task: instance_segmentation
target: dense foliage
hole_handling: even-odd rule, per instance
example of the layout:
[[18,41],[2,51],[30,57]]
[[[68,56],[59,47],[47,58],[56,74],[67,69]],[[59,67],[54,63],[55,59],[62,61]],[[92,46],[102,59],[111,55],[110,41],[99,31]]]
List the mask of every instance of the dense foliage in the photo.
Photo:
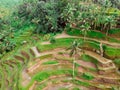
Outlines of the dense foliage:
[[30,3],[32,2],[26,3],[26,2],[21,5],[20,6],[18,12],[19,17],[24,18],[26,19],[24,20],[29,19],[30,21],[30,22],[34,23],[36,26],[36,28],[34,32],[37,33],[42,33],[57,32],[62,31],[65,26],[66,22],[64,19],[64,18],[61,17],[61,13],[62,13],[64,8],[66,5],[67,4],[65,0],[50,0],[46,1],[40,0],[39,1],[32,3],[34,2]]
[[[106,3],[102,1],[103,2],[99,2],[102,4],[102,7],[98,6],[97,4],[93,4],[91,1],[79,3],[82,1],[74,0],[70,0],[68,4],[64,14],[68,14],[65,16],[68,17],[69,21],[72,25],[72,27],[76,27],[79,28],[84,31],[87,30],[85,31],[90,30],[99,30],[107,33],[105,34],[108,34],[108,31],[113,28],[115,28],[116,24],[116,20],[118,16],[117,12],[116,14],[114,13],[118,11],[117,10],[116,8],[116,10],[112,10],[111,12],[112,7],[113,9],[112,5],[113,5],[111,1],[107,0],[105,0],[106,2]],[[114,14],[111,14],[112,11]]]

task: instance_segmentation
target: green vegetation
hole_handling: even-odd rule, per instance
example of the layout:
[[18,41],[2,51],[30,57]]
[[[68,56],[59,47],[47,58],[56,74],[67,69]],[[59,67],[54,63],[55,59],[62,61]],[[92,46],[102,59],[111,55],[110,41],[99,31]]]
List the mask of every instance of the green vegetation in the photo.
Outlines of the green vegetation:
[[111,58],[113,59],[118,58],[120,58],[120,49],[118,48],[106,47],[105,50],[105,55],[106,55]]
[[109,30],[109,34],[112,34],[119,35],[120,31],[119,27],[118,29],[115,29]]
[[72,72],[70,71],[72,70],[66,70],[62,69],[64,70],[59,70],[47,71],[43,71],[37,74],[33,77],[33,80],[35,80],[39,82],[40,82],[48,78],[53,75],[57,75],[66,74],[70,74],[70,76]]
[[81,56],[82,60],[89,62],[94,62],[92,63],[96,64],[99,62],[97,60],[90,56],[85,54],[84,54]]
[[57,63],[59,62],[55,61],[49,60],[51,61],[44,62],[43,65],[55,64],[59,64]]
[[91,85],[89,83],[80,81],[81,80],[75,80],[73,83],[80,85],[89,87]]
[[87,79],[85,80],[90,80],[94,79],[94,76],[90,75],[92,74],[87,73],[83,73],[82,78]]
[[44,84],[43,84],[38,86],[37,86],[36,90],[41,90],[48,85]]
[[52,54],[46,54],[48,55],[40,56],[41,61],[43,59],[51,58],[52,56]]
[[68,90],[68,88],[61,88],[58,90]]
[[76,87],[71,90],[82,90]]
[[[76,39],[72,38],[66,38],[62,39],[57,39],[55,43],[48,45],[42,45],[38,44],[37,46],[40,51],[52,50],[56,48],[68,48],[70,46],[71,42],[72,42]],[[115,48],[104,45],[104,49],[105,55],[109,57],[110,58],[114,58],[119,57],[120,54],[119,53],[120,50],[117,48]],[[98,42],[90,41],[86,41],[85,43],[81,45],[81,47],[85,47],[92,50],[94,49],[99,50],[100,46],[99,48],[99,43]],[[77,40],[81,43],[83,40],[84,39],[81,39]]]
[[[115,70],[120,69],[120,0],[0,0],[0,90],[30,90],[31,87],[34,90],[41,90],[49,85],[54,85],[59,83],[61,85],[66,83],[70,85],[71,84],[75,86],[71,87],[66,87],[64,88],[58,87],[58,89],[63,90],[80,90],[80,86],[87,88],[85,89],[100,87],[103,89],[108,90],[108,87],[119,87],[119,80],[114,81],[104,80],[104,78],[109,79],[113,78],[118,79],[119,75],[117,71],[111,72],[107,70]],[[92,56],[97,54],[103,59],[105,58],[106,60],[101,60],[107,62],[100,63]],[[97,66],[93,68],[88,68],[85,63],[93,65],[92,63]],[[86,54],[85,55],[85,51],[95,52],[90,56]],[[100,71],[99,67],[106,69],[106,71]],[[36,57],[38,53],[39,52],[40,57]],[[33,50],[32,46],[38,49]],[[77,61],[82,59],[80,64]],[[115,64],[116,66],[111,69],[111,67]],[[46,54],[50,52],[54,52],[55,53]],[[59,51],[60,49],[65,51]],[[105,73],[105,75],[101,74]],[[99,75],[99,77],[95,76]]]
[[[120,41],[116,39],[109,37],[111,36],[107,36],[103,33],[98,31],[94,31],[92,30],[88,32],[87,31],[86,37],[88,37],[98,39],[103,39],[101,40],[105,39],[111,42],[116,42],[120,43]],[[84,36],[84,33],[83,35],[82,30],[78,29],[71,28],[73,29],[68,29],[67,32],[69,35],[76,36]],[[112,33],[117,33],[119,35],[118,31],[119,33],[119,29],[115,29],[117,30],[109,30],[110,35]]]
[[120,59],[116,59],[115,58],[114,63],[120,67]]
[[[42,45],[38,44],[37,46],[40,51],[51,50],[55,49],[56,48],[63,48],[61,47],[65,48],[63,47],[69,47],[71,43],[74,39],[75,38],[69,38],[71,39],[67,38],[65,39],[57,39],[55,43],[48,45]],[[62,43],[62,44],[61,45],[61,43]]]

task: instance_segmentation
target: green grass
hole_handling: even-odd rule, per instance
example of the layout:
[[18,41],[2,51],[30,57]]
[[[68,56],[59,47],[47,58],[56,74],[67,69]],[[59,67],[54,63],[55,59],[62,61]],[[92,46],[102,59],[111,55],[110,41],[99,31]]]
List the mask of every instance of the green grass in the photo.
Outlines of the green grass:
[[[92,31],[88,31],[86,37],[98,39],[106,39],[111,42],[116,42],[120,43],[120,41],[114,38],[109,37],[111,36],[106,36],[106,34],[96,31],[90,30]],[[77,29],[70,29],[72,30],[67,30],[67,34],[74,36],[84,36],[84,35],[81,30]],[[113,31],[115,30],[110,30],[109,33],[115,33],[113,34],[120,32],[119,28],[118,30]],[[119,34],[120,36],[120,33]]]
[[75,87],[71,90],[81,90],[77,87]]
[[93,62],[95,64],[99,63],[98,62],[96,59],[88,55],[84,54],[81,56],[82,60],[89,62]]
[[[40,51],[43,51],[52,50],[56,48],[68,48],[75,39],[76,38],[63,38],[61,39],[57,39],[55,43],[54,44],[46,45],[42,45],[38,44],[37,46]],[[103,45],[104,51],[105,51],[105,55],[111,57],[109,58],[113,58],[120,57],[120,49],[119,48],[117,49],[109,46]],[[99,44],[98,42],[89,40],[90,41],[87,40],[84,44],[83,43],[81,47],[83,47],[93,50],[94,49],[99,50],[100,49]],[[80,42],[84,39],[79,39],[79,43]]]
[[79,67],[81,65],[79,63],[75,63],[75,67]]
[[96,68],[89,68],[90,71],[97,72],[99,70]]
[[[68,75],[72,75],[72,70],[70,69],[61,69],[57,70],[45,71],[42,71],[38,73],[33,76],[31,81],[27,87],[21,90],[28,90],[28,89],[33,83],[35,81],[41,82],[42,81],[49,78],[51,76],[52,76],[56,75],[54,76],[66,74]],[[77,71],[75,71],[75,74],[78,75]]]
[[83,48],[86,44],[89,48],[90,47],[93,49],[99,50],[100,49],[99,45],[100,43],[99,42],[88,40],[90,41],[86,40],[83,46]]
[[73,83],[75,84],[84,86],[89,87],[91,85],[87,82],[85,82],[78,80],[74,80]]
[[64,70],[59,70],[47,71],[43,71],[39,73],[36,74],[33,78],[34,80],[40,82],[50,77],[50,76],[57,75],[66,74],[70,74],[71,76],[72,72],[71,70],[66,70],[62,69]]
[[120,59],[115,59],[114,62],[115,64],[120,66]]
[[43,63],[43,65],[55,64],[58,64],[60,62],[53,60],[55,61],[48,61]]
[[52,50],[56,48],[66,48],[70,46],[71,44],[75,39],[73,38],[66,38],[62,39],[57,39],[55,43],[48,45],[42,45],[38,44],[37,46],[40,51],[43,51]]
[[45,82],[44,84],[40,85],[37,86],[35,90],[40,90],[44,89],[47,85]]
[[52,54],[48,54],[46,55],[38,57],[42,60],[43,59],[52,58],[53,55]]
[[[95,38],[99,39],[103,39],[104,38],[105,40],[106,36],[106,35],[101,33],[101,32],[92,31],[88,31],[87,33],[87,37]],[[81,30],[75,29],[70,29],[72,30],[67,30],[67,32],[69,35],[78,36],[84,36]]]
[[90,80],[94,79],[94,75],[93,77],[90,73],[83,73],[82,76],[83,79]]
[[109,30],[109,34],[111,34],[120,35],[120,28],[116,29],[113,29]]
[[34,41],[34,39],[32,39],[31,35],[35,35],[33,34],[32,33],[33,29],[34,31],[35,26],[31,25],[27,26],[25,26],[21,28],[21,29],[14,33],[14,38],[11,39],[14,43],[15,41],[18,46],[22,44],[23,40],[24,41],[30,42],[31,40]]
[[106,47],[105,50],[105,55],[110,58],[112,59],[119,58],[120,58],[120,48],[118,48]]
[[[59,39],[56,39],[56,42],[54,44],[46,45],[42,45],[38,44],[37,46],[40,51],[43,51],[52,50],[56,48],[66,48],[70,47],[70,46],[74,40],[77,40],[75,38],[63,38]],[[99,42],[93,41],[87,41],[84,43],[89,44],[89,46],[93,47],[94,48],[99,49]],[[84,39],[78,39],[79,42],[81,43],[83,40]],[[85,45],[83,43],[80,45]]]

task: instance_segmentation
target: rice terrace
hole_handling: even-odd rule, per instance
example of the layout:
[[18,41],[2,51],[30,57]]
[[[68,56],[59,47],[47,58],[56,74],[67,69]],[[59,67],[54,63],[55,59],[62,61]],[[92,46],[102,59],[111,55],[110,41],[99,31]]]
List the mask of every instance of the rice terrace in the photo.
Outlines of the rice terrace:
[[120,0],[0,0],[0,90],[120,90]]

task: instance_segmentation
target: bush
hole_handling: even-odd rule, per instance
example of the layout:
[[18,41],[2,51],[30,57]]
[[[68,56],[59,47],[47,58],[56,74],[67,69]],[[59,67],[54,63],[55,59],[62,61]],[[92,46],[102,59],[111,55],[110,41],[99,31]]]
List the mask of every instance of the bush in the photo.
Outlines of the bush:
[[116,65],[120,65],[120,59],[115,59],[114,62]]
[[81,90],[77,87],[76,87],[71,90]]
[[82,78],[87,79],[85,80],[90,80],[94,79],[94,76],[90,75],[92,74],[87,73],[83,73]]
[[0,46],[0,54],[3,54],[4,52],[8,52],[12,50],[16,47],[16,43],[7,38],[6,38],[4,39],[3,40],[3,41],[1,45]]
[[50,38],[50,43],[55,43],[56,41],[57,40],[53,37]]
[[120,58],[120,49],[119,48],[107,47],[106,46],[105,53],[104,51],[105,56],[111,59]]

